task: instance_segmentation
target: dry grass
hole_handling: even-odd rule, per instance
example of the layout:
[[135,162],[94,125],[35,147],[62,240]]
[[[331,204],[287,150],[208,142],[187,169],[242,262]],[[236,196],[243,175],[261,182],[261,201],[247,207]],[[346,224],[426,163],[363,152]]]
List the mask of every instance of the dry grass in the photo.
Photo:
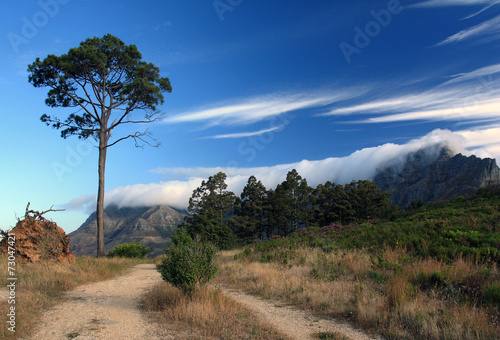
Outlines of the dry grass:
[[237,260],[238,252],[222,252],[219,257],[221,271],[218,280],[222,283],[254,293],[266,298],[280,299],[322,315],[348,320],[370,332],[380,334],[389,339],[420,338],[425,339],[500,339],[500,328],[493,320],[495,311],[472,302],[452,284],[466,280],[483,280],[482,284],[500,278],[496,265],[482,265],[460,257],[452,264],[430,259],[410,262],[404,249],[385,251],[380,257],[384,262],[377,261],[365,251],[338,251],[334,253],[325,253],[317,249],[293,249],[293,259],[284,264],[275,262],[259,263],[260,254],[244,256]]
[[[52,307],[62,295],[64,291],[72,289],[78,285],[108,279],[124,273],[130,265],[137,264],[137,260],[113,258],[105,258],[81,257],[72,263],[62,263],[50,261],[24,264],[16,263],[15,277],[17,278],[16,284],[15,313],[15,334],[8,330],[9,326],[6,322],[7,314],[10,306],[7,301],[6,294],[7,290],[3,289],[0,301],[0,312],[2,316],[0,324],[0,339],[16,339],[28,335],[34,326],[38,322],[43,310]],[[5,274],[0,277],[0,283],[3,288],[8,284],[7,277],[7,259],[1,259],[1,272]]]
[[191,298],[183,294],[180,290],[165,282],[161,282],[152,289],[145,297],[143,308],[161,325],[167,328],[170,333],[174,334],[176,339],[286,339],[286,337],[273,330],[270,326],[262,325],[250,311],[232,299],[223,295],[217,288],[209,287],[196,291]]

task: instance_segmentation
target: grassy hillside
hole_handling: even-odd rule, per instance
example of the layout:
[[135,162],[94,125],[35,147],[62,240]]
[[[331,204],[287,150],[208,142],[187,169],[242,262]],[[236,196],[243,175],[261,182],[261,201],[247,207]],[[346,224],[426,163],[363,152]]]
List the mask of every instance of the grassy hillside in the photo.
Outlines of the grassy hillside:
[[480,261],[498,262],[500,258],[500,193],[496,190],[486,189],[471,197],[460,197],[454,200],[425,205],[415,211],[402,213],[391,221],[378,220],[355,224],[344,225],[334,224],[318,228],[307,228],[297,231],[292,235],[286,238],[275,237],[270,243],[261,243],[254,245],[255,249],[260,251],[267,256],[271,256],[272,248],[298,246],[315,247],[328,251],[339,248],[348,249],[365,249],[375,252],[390,248],[400,247],[405,248],[410,256],[421,257],[431,257],[448,261],[452,261],[459,255],[469,256]]
[[393,339],[500,339],[500,274],[498,267],[500,256],[500,196],[498,190],[488,189],[474,196],[424,206],[415,211],[403,213],[391,221],[372,221],[360,224],[340,225],[302,229],[285,238],[277,237],[268,242],[259,242],[234,253],[223,253],[221,280],[236,287],[243,288],[268,298],[282,299],[319,314],[348,320],[368,331]]

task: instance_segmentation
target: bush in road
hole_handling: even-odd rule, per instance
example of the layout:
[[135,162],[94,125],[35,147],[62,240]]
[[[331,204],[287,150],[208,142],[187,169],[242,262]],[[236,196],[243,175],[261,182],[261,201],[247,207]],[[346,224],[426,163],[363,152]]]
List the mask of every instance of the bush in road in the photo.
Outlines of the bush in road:
[[217,251],[216,247],[208,243],[202,242],[198,239],[192,242],[186,243],[181,243],[175,246],[171,246],[165,251],[167,256],[157,268],[164,280],[181,289],[185,294],[190,295],[199,287],[204,285],[214,278],[218,271],[218,267],[216,263]]

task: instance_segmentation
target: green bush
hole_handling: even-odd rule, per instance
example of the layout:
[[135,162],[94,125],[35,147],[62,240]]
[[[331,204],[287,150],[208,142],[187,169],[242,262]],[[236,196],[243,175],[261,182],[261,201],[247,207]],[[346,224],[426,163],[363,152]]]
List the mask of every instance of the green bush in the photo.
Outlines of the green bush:
[[500,282],[495,282],[493,283],[487,287],[485,289],[483,293],[485,301],[491,304],[495,305],[500,306]]
[[139,258],[144,258],[148,252],[148,248],[139,243],[137,243],[133,242],[126,244],[122,244],[115,247],[112,251],[108,253],[107,257],[116,257]]
[[192,244],[193,241],[191,237],[184,226],[182,225],[177,228],[177,230],[170,236],[174,245],[178,246],[182,244]]
[[204,285],[214,278],[218,271],[218,267],[216,263],[217,253],[216,247],[208,243],[202,242],[198,239],[190,243],[179,244],[175,246],[170,247],[165,251],[167,256],[157,268],[164,280],[181,289],[185,294],[190,295],[199,287]]

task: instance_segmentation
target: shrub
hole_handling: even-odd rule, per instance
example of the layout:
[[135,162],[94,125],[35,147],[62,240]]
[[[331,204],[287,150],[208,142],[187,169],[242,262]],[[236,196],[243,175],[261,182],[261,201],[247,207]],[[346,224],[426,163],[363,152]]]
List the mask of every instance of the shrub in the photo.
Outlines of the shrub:
[[112,251],[108,253],[107,257],[116,257],[139,258],[144,258],[148,252],[148,248],[139,243],[137,243],[133,242],[126,244],[122,244],[115,247]]
[[204,285],[214,278],[218,271],[218,267],[216,263],[217,251],[216,247],[208,243],[202,242],[198,238],[191,243],[187,243],[169,247],[165,252],[167,256],[157,268],[164,280],[181,289],[186,294],[191,296],[194,291],[199,287]]
[[191,237],[184,226],[180,225],[177,229],[170,237],[174,245],[178,246],[182,244],[192,244],[193,241]]
[[496,305],[500,307],[500,282],[496,282],[486,287],[483,293],[485,301],[491,304],[492,304]]

